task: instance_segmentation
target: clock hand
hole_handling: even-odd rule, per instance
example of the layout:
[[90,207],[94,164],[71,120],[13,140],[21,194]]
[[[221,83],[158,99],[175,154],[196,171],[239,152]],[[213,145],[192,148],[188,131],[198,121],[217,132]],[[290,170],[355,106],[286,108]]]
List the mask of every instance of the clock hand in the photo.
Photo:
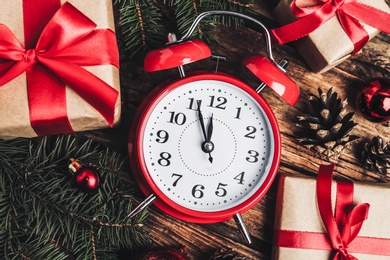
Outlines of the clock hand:
[[[203,142],[201,146],[202,150],[203,151],[209,154],[209,160],[211,164],[213,161],[213,157],[211,156],[211,152],[214,148],[214,144],[209,140],[211,138],[212,130],[213,130],[212,117],[208,128],[208,132],[206,135],[205,123],[204,125],[203,115],[200,109],[201,104],[201,100],[197,100],[197,108],[198,116],[201,126],[202,132],[204,136],[205,141]],[[211,128],[210,126],[211,123]]]
[[206,129],[205,131],[205,126],[203,118],[203,115],[200,109],[201,104],[201,100],[197,100],[197,108],[198,116],[200,123],[203,134],[204,135],[204,139],[207,140]]
[[207,137],[206,141],[209,142],[211,141],[211,138],[213,130],[213,113],[210,118],[210,120],[207,131]]
[[[215,149],[214,148],[213,144],[210,142],[205,142],[203,146],[205,150],[206,150],[209,155],[209,160],[211,164],[213,161],[213,157],[211,156],[211,150]],[[209,149],[210,151],[208,151]]]

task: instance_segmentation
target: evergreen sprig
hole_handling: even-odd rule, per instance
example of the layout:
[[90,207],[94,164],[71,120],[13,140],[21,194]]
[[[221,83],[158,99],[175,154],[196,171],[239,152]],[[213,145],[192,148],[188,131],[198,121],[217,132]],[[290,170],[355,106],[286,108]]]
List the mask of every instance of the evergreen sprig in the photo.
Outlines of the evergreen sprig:
[[120,26],[125,50],[129,52],[131,57],[141,49],[145,50],[157,46],[162,40],[161,29],[161,25],[160,23],[162,15],[156,5],[155,1],[129,0],[116,0],[113,2],[119,6]]
[[[118,176],[124,159],[121,155],[96,143],[90,139],[83,140],[70,135],[65,136],[45,137],[37,141],[25,139],[16,139],[9,141],[0,140],[0,259],[118,259],[118,250],[131,248],[144,244],[147,238],[147,233],[141,228],[146,216],[145,212],[132,219],[126,217],[131,210],[131,202],[129,198],[134,188]],[[91,194],[87,194],[80,191],[72,184],[73,177],[67,169],[70,158],[75,158],[86,164],[91,165],[99,171],[102,181],[97,191]]]
[[[251,13],[254,4],[254,0],[155,0],[114,0],[114,4],[119,8],[120,29],[126,51],[132,56],[142,49],[146,50],[163,47],[166,42],[167,36],[163,26],[168,26],[169,29],[176,28],[172,32],[178,34],[178,38],[186,33],[194,20],[201,12],[215,10],[227,10],[242,13]],[[198,37],[208,41],[216,39],[216,29],[219,24],[238,27],[242,25],[243,21],[237,17],[227,16],[211,17],[206,18],[199,24],[198,29],[194,31],[194,37]]]
[[[171,0],[166,2],[175,9],[175,18],[177,21],[178,32],[182,35],[186,33],[197,16],[202,12],[216,10],[223,10],[232,11],[240,13],[247,13],[251,12],[250,9],[253,5],[253,0],[236,1],[226,0],[203,1],[187,0]],[[238,27],[243,25],[242,19],[230,16],[223,15],[221,16],[209,17],[202,20],[197,31],[195,31],[193,36],[199,36],[207,41],[218,39],[215,35],[217,25],[221,24],[227,26],[231,26]]]

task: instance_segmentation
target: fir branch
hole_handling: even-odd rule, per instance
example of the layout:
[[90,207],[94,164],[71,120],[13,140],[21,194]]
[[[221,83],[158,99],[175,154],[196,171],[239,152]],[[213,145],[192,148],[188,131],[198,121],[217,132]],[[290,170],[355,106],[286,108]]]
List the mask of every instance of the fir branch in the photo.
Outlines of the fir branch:
[[[204,1],[188,0],[172,0],[163,2],[175,9],[175,18],[177,22],[177,27],[180,34],[183,35],[187,32],[195,19],[200,13],[213,10],[221,10],[232,11],[245,14],[251,12],[251,9],[254,5],[252,0],[233,1],[219,0]],[[220,15],[222,16],[208,17],[202,20],[198,27],[198,30],[194,31],[193,37],[196,36],[207,41],[218,39],[215,34],[217,26],[221,24],[225,26],[231,26],[238,27],[243,25],[243,20],[239,18],[226,15]]]
[[140,50],[158,46],[162,42],[161,27],[160,23],[162,14],[156,6],[154,1],[126,0],[119,0],[115,1],[120,5],[120,24],[125,50],[129,52],[131,57]]
[[[174,28],[173,32],[183,35],[187,32],[194,20],[201,12],[213,10],[224,10],[233,11],[241,13],[251,13],[251,10],[254,5],[254,0],[211,0],[207,1],[201,0],[155,0],[151,1],[133,0],[113,0],[119,9],[120,17],[120,27],[123,41],[126,49],[130,54],[130,58],[136,53],[141,50],[145,50],[159,48],[164,44],[166,36],[162,26],[162,22],[166,23],[167,27],[171,30]],[[238,27],[243,25],[242,19],[230,16],[222,16],[218,17],[207,17],[199,24],[198,29],[194,31],[193,37],[197,37],[209,41],[217,39],[216,34],[216,29],[219,24]]]
[[[0,151],[9,151],[1,156],[0,181],[0,244],[2,248],[0,252],[0,259],[67,259],[71,258],[82,259],[116,259],[116,252],[120,249],[126,249],[146,243],[147,233],[142,229],[142,222],[145,218],[129,219],[125,216],[131,211],[132,203],[128,198],[134,187],[119,178],[117,173],[122,167],[124,158],[121,154],[106,148],[90,140],[83,140],[69,135],[65,136],[47,137],[38,140],[15,140],[8,142],[0,140]],[[103,180],[97,192],[92,194],[85,194],[76,189],[72,184],[72,178],[67,169],[70,157],[81,158],[87,163],[96,166]],[[14,146],[21,144],[24,149],[20,150]],[[91,243],[91,233],[95,241]]]
[[10,240],[12,236],[11,229],[11,211],[12,211],[10,203],[11,199],[9,195],[9,188],[11,184],[8,180],[7,174],[10,174],[3,169],[2,172],[5,172],[0,175],[1,192],[0,193],[0,244],[1,248],[0,252],[8,252],[9,244]]
[[[234,12],[245,14],[249,14],[253,12],[251,8],[255,5],[253,0],[247,0],[237,1],[229,0],[227,1],[217,1],[218,3],[216,9],[233,11]],[[217,18],[217,21],[222,24],[226,26],[236,27],[236,28],[244,25],[244,21],[240,18],[231,16],[224,16],[224,15]]]
[[228,2],[238,6],[243,7],[250,8],[254,6],[254,5],[253,1],[245,1],[239,2],[241,1],[228,0]]
[[51,244],[46,243],[41,239],[39,237],[33,238],[30,237],[26,242],[22,242],[20,245],[20,251],[17,251],[15,255],[16,256],[22,259],[28,260],[39,259],[51,259],[62,260],[68,259],[68,256],[56,248],[53,248]]
[[[199,13],[199,9],[198,4],[195,0],[184,0],[182,1],[176,1],[175,5],[175,16],[177,20],[177,25],[180,33],[183,34],[186,32],[193,22],[196,17]],[[199,30],[200,35],[201,34],[201,30]]]
[[93,253],[93,259],[96,260],[97,260],[96,249],[95,236],[93,231],[91,231],[91,245]]
[[0,170],[5,168],[6,167],[10,169],[17,167],[18,167],[18,165],[22,163],[28,155],[28,143],[26,139],[16,139],[18,140],[10,141],[0,140],[1,143],[0,148]]

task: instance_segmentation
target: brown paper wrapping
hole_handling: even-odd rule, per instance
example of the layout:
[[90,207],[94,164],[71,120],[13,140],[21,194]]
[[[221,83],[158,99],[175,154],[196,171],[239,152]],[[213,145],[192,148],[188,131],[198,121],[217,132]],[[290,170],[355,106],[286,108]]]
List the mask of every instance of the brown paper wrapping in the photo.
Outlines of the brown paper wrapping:
[[[316,178],[286,175],[282,175],[279,182],[277,200],[275,219],[275,231],[280,230],[302,231],[326,233],[326,229],[322,222],[318,209],[316,197]],[[382,184],[365,184],[354,182],[354,204],[366,203],[370,204],[368,219],[364,221],[363,225],[358,236],[365,236],[390,239],[390,203],[390,186]],[[273,246],[273,259],[293,260],[300,259],[306,259],[329,260],[332,252],[324,250],[310,250],[304,249],[279,247]],[[376,260],[389,259],[389,256],[370,255],[354,253],[350,253],[360,260]],[[335,203],[335,199],[336,181],[332,182],[332,204],[334,209]]]
[[[36,134],[30,125],[29,112],[27,97],[26,73],[24,73],[10,82],[0,88],[0,138],[5,139],[9,139],[17,137],[35,137]],[[68,117],[71,125],[74,131],[82,131],[109,127],[109,125],[99,112],[97,111],[69,88],[67,88],[66,93]],[[88,1],[76,0],[70,0],[68,1],[97,24],[97,28],[109,28],[115,31],[112,4],[112,0],[92,0]],[[16,0],[12,1],[4,0],[0,0],[1,9],[0,24],[5,24],[15,35],[24,44],[23,17],[22,0]],[[101,65],[97,66],[83,67],[120,92],[119,71],[115,66],[107,65]],[[114,124],[118,124],[120,117],[120,94],[116,103]],[[62,4],[67,1],[61,0]],[[112,47],[117,49],[117,46]]]
[[[309,65],[313,72],[322,73],[334,67],[350,57],[354,48],[353,44],[344,31],[339,22],[336,16],[323,24],[316,30],[308,35],[294,42],[294,45],[306,62]],[[290,7],[293,0],[281,0],[273,13],[280,25],[284,25],[292,22],[298,19],[292,12]],[[357,2],[368,5],[386,12],[390,13],[390,9],[384,0],[357,0]],[[377,35],[380,31],[372,27],[362,24],[369,35],[370,39]]]

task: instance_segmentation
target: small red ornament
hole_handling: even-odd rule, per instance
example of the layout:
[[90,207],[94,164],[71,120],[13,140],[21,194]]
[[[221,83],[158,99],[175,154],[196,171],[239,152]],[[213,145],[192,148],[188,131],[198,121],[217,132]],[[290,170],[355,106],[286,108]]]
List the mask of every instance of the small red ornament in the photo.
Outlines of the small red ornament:
[[374,78],[366,82],[360,90],[357,96],[357,100],[356,101],[357,107],[364,116],[371,121],[376,122],[385,122],[390,120],[390,79],[386,78]]
[[152,251],[145,254],[141,259],[144,260],[189,260],[189,259],[184,251],[184,249],[177,250],[175,249],[162,249],[160,250]]
[[68,167],[70,171],[74,174],[74,178],[75,186],[81,191],[86,193],[90,193],[95,191],[99,188],[100,184],[100,176],[96,169],[95,168],[91,166],[87,166],[83,165],[78,161],[72,158],[69,160],[71,161]]

